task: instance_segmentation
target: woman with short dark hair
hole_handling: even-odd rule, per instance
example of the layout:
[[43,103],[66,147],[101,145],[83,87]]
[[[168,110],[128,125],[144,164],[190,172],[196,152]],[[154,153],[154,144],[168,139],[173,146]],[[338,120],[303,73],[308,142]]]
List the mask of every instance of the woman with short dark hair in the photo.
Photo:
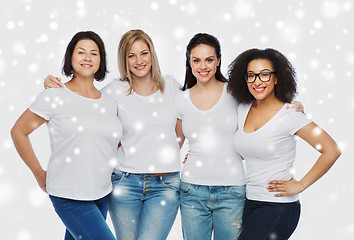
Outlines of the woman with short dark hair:
[[[109,205],[109,196],[112,190],[111,176],[118,143],[122,134],[122,125],[117,116],[117,104],[107,94],[96,89],[94,85],[94,80],[100,81],[104,79],[107,71],[105,50],[103,42],[95,32],[78,32],[68,44],[63,63],[63,73],[71,78],[63,88],[45,89],[16,122],[11,131],[11,135],[17,151],[34,175],[41,189],[47,193],[57,213],[66,227],[65,239],[95,239],[114,240],[115,238],[105,220]],[[49,130],[51,152],[47,172],[43,169],[31,146],[29,135],[44,123],[46,123]]]

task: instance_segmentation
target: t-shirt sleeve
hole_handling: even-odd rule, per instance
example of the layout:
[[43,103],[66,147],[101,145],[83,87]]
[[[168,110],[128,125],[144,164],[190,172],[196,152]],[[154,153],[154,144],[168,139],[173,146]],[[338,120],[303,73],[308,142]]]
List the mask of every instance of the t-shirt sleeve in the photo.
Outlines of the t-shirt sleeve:
[[299,130],[308,124],[312,122],[311,120],[306,117],[306,115],[301,112],[296,112],[296,110],[294,109],[288,109],[289,113],[287,118],[289,128],[288,127],[289,134],[293,135]]
[[183,102],[183,95],[182,97],[183,92],[179,92],[176,96],[175,101],[175,106],[177,114],[177,118],[182,120],[183,114],[183,105],[182,100]]
[[56,106],[58,103],[54,93],[57,92],[57,89],[46,89],[41,92],[37,97],[33,103],[29,106],[29,110],[32,112],[48,121],[49,121],[52,116]]
[[169,90],[173,96],[176,96],[180,91],[181,93],[181,85],[173,76],[167,75],[164,77],[166,86],[164,87],[169,88]]

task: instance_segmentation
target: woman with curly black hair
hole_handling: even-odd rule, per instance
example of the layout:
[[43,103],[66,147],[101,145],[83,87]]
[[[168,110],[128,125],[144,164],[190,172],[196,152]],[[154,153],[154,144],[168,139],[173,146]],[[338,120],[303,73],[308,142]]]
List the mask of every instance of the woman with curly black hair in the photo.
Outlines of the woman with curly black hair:
[[[239,240],[252,239],[256,240],[267,239],[274,239],[281,240],[289,238],[297,226],[300,215],[300,206],[298,194],[306,189],[320,178],[330,169],[341,153],[335,141],[321,128],[302,114],[286,107],[296,95],[296,75],[294,69],[285,56],[275,49],[250,49],[239,55],[231,64],[229,68],[229,79],[228,90],[239,103],[238,110],[238,129],[234,136],[234,147],[242,156],[246,163],[246,199],[243,217],[243,228]],[[304,140],[321,153],[319,158],[311,169],[299,182],[293,178],[292,170],[296,151],[296,143],[295,134]]]

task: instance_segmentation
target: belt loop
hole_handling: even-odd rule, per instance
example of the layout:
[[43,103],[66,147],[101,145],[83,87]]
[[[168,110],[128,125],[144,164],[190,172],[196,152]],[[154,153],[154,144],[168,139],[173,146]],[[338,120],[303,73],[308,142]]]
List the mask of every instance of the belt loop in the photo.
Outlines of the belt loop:
[[126,172],[124,173],[125,177],[127,177],[131,174],[128,172]]
[[160,180],[163,181],[163,176],[160,176]]

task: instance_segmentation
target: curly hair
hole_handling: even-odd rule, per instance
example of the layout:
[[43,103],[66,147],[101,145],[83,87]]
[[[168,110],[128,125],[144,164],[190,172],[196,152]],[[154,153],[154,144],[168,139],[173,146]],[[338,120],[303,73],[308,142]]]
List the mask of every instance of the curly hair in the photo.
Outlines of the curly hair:
[[223,82],[227,82],[227,80],[223,75],[221,72],[221,48],[220,44],[217,38],[209,34],[205,33],[198,33],[193,36],[193,37],[189,42],[186,49],[186,69],[185,80],[184,84],[182,88],[183,91],[192,87],[197,83],[196,77],[193,75],[192,70],[190,64],[190,58],[191,50],[197,46],[201,44],[207,45],[214,48],[216,53],[217,58],[220,62],[216,69],[215,78],[219,81]]
[[228,75],[229,81],[227,89],[235,99],[241,103],[250,103],[256,99],[253,96],[249,91],[245,77],[249,63],[253,60],[260,59],[264,59],[270,61],[275,72],[277,79],[277,83],[274,87],[275,96],[281,101],[286,103],[290,103],[296,95],[297,91],[297,86],[296,73],[292,65],[286,57],[281,53],[274,49],[268,48],[264,50],[258,49],[250,49],[245,51],[238,56],[236,58],[228,67]]

